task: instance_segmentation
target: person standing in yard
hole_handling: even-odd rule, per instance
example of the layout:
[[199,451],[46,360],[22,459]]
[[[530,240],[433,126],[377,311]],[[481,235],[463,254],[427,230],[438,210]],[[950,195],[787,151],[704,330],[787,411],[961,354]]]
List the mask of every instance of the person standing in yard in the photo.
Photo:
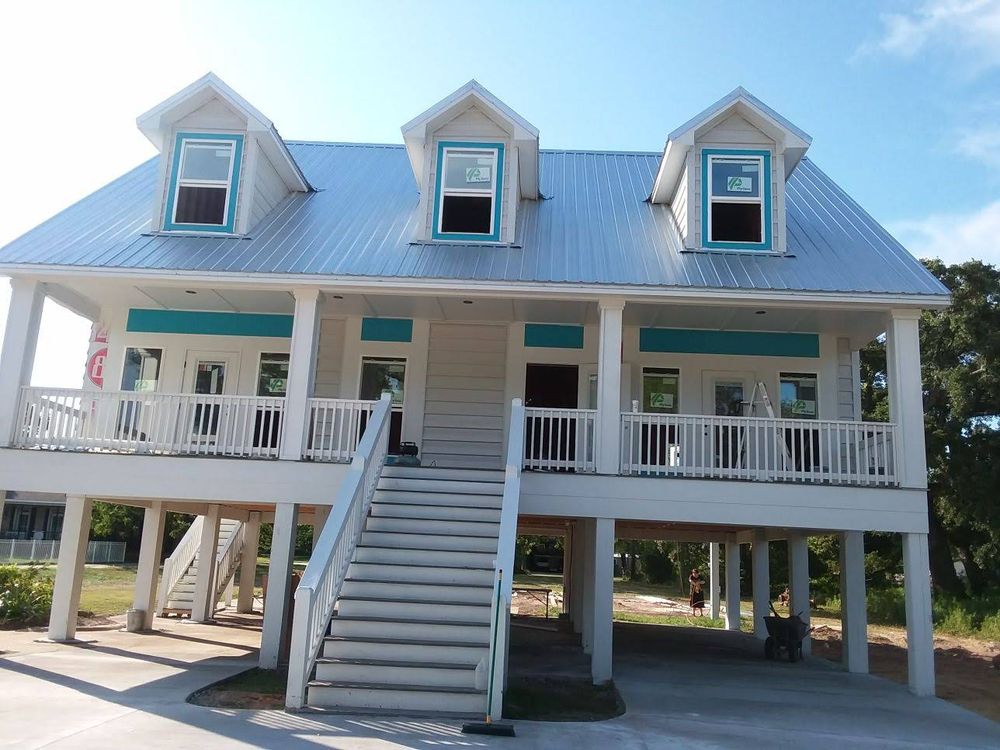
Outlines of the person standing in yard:
[[691,571],[689,578],[690,592],[690,605],[694,616],[703,616],[705,603],[704,588],[704,580],[701,576],[699,570],[696,568]]

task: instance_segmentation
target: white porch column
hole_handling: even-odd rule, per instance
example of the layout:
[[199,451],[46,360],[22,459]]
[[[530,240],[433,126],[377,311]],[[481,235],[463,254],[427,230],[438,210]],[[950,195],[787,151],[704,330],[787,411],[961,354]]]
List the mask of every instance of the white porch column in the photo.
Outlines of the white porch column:
[[30,384],[44,299],[44,285],[38,281],[20,278],[11,278],[11,294],[5,331],[0,359],[0,446],[11,445],[20,397],[20,388]]
[[732,631],[740,631],[740,573],[741,568],[740,551],[740,545],[735,542],[726,542],[726,585],[725,589],[726,603],[726,629]]
[[720,558],[720,543],[714,542],[709,544],[709,585],[710,607],[710,615],[712,619],[719,619],[721,610],[721,603]]
[[216,601],[215,582],[217,547],[220,524],[220,506],[212,503],[203,518],[198,556],[198,564],[190,620],[194,622],[204,622],[211,621],[214,615]]
[[613,608],[615,519],[599,518],[593,522],[593,569],[594,573],[592,626],[593,638],[591,655],[592,661],[592,680],[595,685],[606,683],[612,678]]
[[596,462],[597,473],[615,475],[620,467],[621,380],[622,334],[624,300],[619,298],[603,298],[599,301],[600,313],[599,338],[597,426],[598,432]]
[[594,519],[583,519],[582,526],[583,534],[582,534],[584,553],[582,589],[582,647],[585,654],[592,654],[593,650],[594,629],[595,573],[595,524]]
[[566,529],[564,540],[562,575],[563,593],[561,610],[564,615],[571,616],[572,596],[573,538],[573,528],[570,524]]
[[291,580],[299,510],[298,503],[276,503],[268,575],[268,584],[265,602],[263,628],[259,658],[259,666],[263,669],[276,669],[279,663],[288,625],[291,603]]
[[294,318],[289,360],[289,369],[283,420],[284,426],[280,454],[280,459],[299,460],[306,445],[309,422],[308,401],[313,392],[315,365],[319,332],[319,312],[320,294],[318,289],[301,289],[294,291],[295,301]]
[[315,506],[313,516],[313,533],[311,550],[315,549],[318,539],[324,528],[331,511],[331,506]]
[[763,617],[768,616],[770,611],[769,543],[763,530],[756,530],[751,547],[752,559],[752,577],[754,633],[757,638],[764,640],[768,637]]
[[843,651],[842,662],[847,671],[857,673],[868,673],[867,612],[865,578],[863,532],[851,531],[840,534],[842,646]]
[[148,630],[152,628],[156,604],[156,596],[162,548],[165,514],[162,501],[155,501],[145,510],[141,533],[140,548],[133,602],[133,608],[144,612],[142,630]]
[[919,322],[920,312],[915,310],[892,310],[887,323],[886,342],[888,393],[890,409],[890,420],[898,426],[896,451],[898,458],[897,475],[903,487],[926,489],[927,483],[919,336]]
[[238,592],[237,613],[253,613],[254,590],[256,575],[256,566],[259,548],[259,538],[261,518],[261,513],[257,511],[251,511],[246,522],[244,546],[240,563],[239,579],[240,583]]
[[582,636],[583,628],[583,614],[585,567],[585,560],[587,555],[586,546],[586,532],[585,521],[579,519],[572,528],[573,534],[574,553],[571,562],[572,569],[570,583],[570,614],[573,632]]
[[[788,539],[788,552],[790,587],[790,613],[799,614],[804,623],[808,626],[811,620],[809,559],[808,554],[808,537],[801,534],[791,534]],[[802,644],[802,651],[803,655],[811,654],[811,638],[807,636]]]
[[934,653],[929,563],[928,535],[921,533],[904,533],[903,539],[904,586],[908,652],[908,679],[910,691],[919,696],[934,696],[935,690]]
[[73,640],[75,636],[80,594],[91,523],[92,501],[84,497],[71,495],[66,497],[65,510],[48,632],[48,638],[57,641]]

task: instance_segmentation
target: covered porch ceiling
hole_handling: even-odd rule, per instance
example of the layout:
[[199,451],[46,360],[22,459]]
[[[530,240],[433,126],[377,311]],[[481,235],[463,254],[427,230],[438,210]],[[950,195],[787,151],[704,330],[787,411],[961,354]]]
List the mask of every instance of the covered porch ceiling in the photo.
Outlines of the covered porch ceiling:
[[[885,310],[874,305],[870,308],[833,304],[773,302],[708,299],[701,301],[627,302],[623,318],[626,326],[704,329],[718,331],[762,331],[833,334],[850,337],[854,346],[860,347],[885,331]],[[461,294],[350,291],[340,288],[324,289],[322,314],[417,318],[462,322],[533,322],[582,325],[599,323],[599,306],[595,299],[546,299],[532,296],[490,295],[478,289]],[[295,308],[292,289],[197,285],[178,280],[165,283],[138,283],[124,279],[104,279],[71,277],[49,285],[58,300],[68,307],[80,309],[139,308],[292,314]]]

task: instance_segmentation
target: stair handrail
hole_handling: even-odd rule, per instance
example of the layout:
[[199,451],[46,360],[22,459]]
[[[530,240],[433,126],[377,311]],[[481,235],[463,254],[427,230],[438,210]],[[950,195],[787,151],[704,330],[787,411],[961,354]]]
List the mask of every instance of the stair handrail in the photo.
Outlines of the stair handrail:
[[521,474],[524,451],[526,413],[521,399],[512,399],[511,414],[505,465],[505,472],[495,565],[494,594],[491,609],[490,651],[488,656],[487,699],[487,721],[502,719],[503,696],[507,681],[507,663],[510,615],[519,504]]
[[330,514],[314,547],[312,554],[295,593],[286,696],[286,707],[293,710],[303,708],[311,671],[328,630],[330,620],[358,541],[364,529],[366,519],[387,457],[392,404],[390,394],[386,393],[376,405],[345,477],[338,489]]
[[163,616],[173,589],[188,569],[196,556],[200,544],[201,530],[203,522],[203,516],[198,515],[194,520],[171,554],[164,562],[161,583],[158,592],[156,612],[157,616]]
[[239,562],[245,539],[245,523],[239,521],[217,554],[215,590],[215,601],[216,603],[226,587],[235,574]]

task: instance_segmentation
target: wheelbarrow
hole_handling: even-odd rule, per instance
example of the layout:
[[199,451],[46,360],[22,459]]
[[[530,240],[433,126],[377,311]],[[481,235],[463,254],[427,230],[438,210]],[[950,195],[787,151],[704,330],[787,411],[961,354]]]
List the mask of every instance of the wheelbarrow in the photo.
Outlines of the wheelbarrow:
[[771,610],[774,616],[767,616],[763,618],[768,635],[764,645],[765,657],[772,660],[778,659],[782,652],[786,654],[788,661],[793,663],[802,658],[802,641],[813,630],[801,620],[800,614],[793,614],[786,617],[781,617],[771,604]]

